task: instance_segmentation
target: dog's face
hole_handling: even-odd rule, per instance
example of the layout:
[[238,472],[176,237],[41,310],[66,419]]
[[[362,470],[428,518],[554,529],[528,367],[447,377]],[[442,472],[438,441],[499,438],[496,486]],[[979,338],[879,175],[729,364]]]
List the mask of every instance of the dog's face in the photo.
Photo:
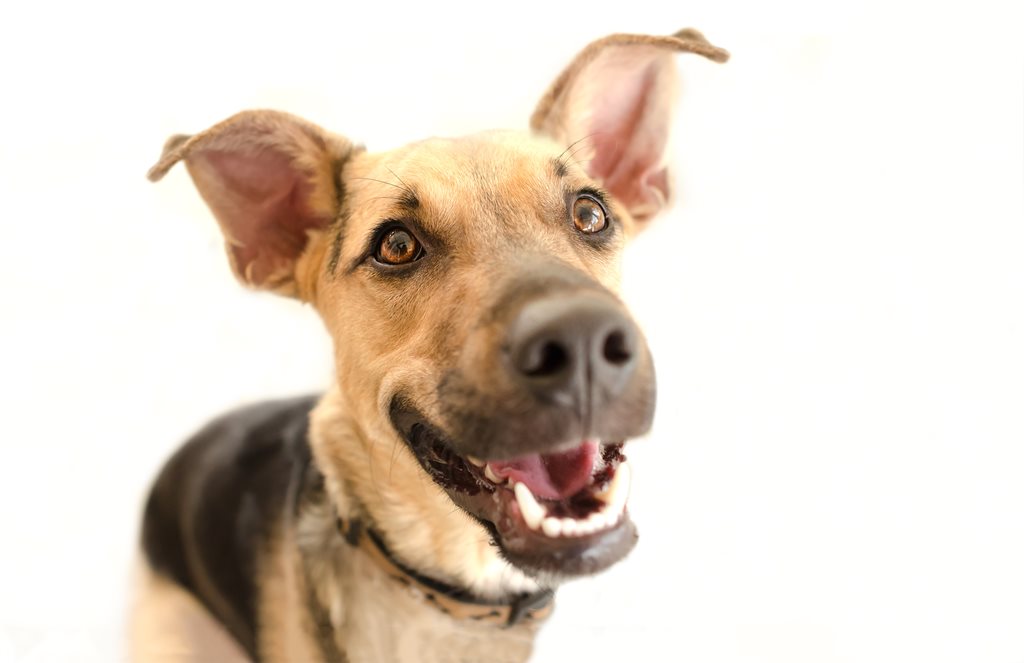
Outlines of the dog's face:
[[[316,302],[336,342],[337,364],[345,371],[339,382],[360,421],[384,420],[413,452],[387,460],[387,468],[403,462],[430,476],[454,502],[492,529],[506,556],[522,568],[573,573],[597,569],[622,556],[634,540],[631,522],[622,513],[627,485],[617,482],[621,495],[599,494],[616,474],[618,445],[648,429],[654,407],[654,377],[647,346],[615,294],[619,256],[634,223],[628,213],[552,141],[517,134],[492,133],[453,140],[434,139],[384,155],[355,157],[345,169],[346,195],[351,207],[332,242],[338,252],[334,270],[317,270]],[[552,535],[544,516],[579,530],[573,535]],[[547,513],[523,516],[530,507]]]
[[[316,306],[334,340],[339,392],[351,429],[326,442],[318,458],[337,468],[323,468],[353,484],[359,500],[384,530],[425,521],[453,536],[491,536],[507,560],[527,573],[568,576],[601,570],[625,555],[636,540],[625,506],[630,483],[621,445],[649,429],[654,409],[654,371],[644,339],[617,296],[620,254],[628,239],[666,203],[669,180],[663,162],[675,75],[672,51],[690,50],[721,61],[726,55],[689,30],[672,37],[614,36],[590,45],[552,86],[532,119],[534,133],[492,132],[455,139],[429,139],[388,153],[372,154],[295,117],[265,111],[244,113],[198,136],[173,138],[154,178],[182,158],[228,237],[228,253],[237,274],[248,283],[298,296]],[[452,501],[472,518],[452,519]]]

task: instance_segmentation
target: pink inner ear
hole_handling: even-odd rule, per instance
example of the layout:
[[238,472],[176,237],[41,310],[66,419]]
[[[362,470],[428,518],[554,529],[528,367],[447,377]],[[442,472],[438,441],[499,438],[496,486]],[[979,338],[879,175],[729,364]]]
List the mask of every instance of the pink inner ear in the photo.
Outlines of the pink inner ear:
[[588,110],[581,134],[591,136],[593,158],[586,169],[596,178],[640,220],[653,216],[663,205],[668,196],[668,182],[667,173],[661,162],[668,140],[671,100],[664,81],[666,58],[655,51],[644,49],[628,53],[614,50],[605,54],[592,64],[585,81],[580,81],[573,93],[579,100],[573,104]]
[[206,162],[199,167],[216,173],[217,185],[203,192],[222,225],[227,236],[237,270],[253,285],[275,285],[266,281],[290,275],[292,266],[304,249],[308,239],[307,230],[325,227],[331,219],[313,214],[305,203],[310,198],[313,188],[306,175],[297,169],[287,155],[267,150],[256,153],[209,150],[197,155],[197,161]]

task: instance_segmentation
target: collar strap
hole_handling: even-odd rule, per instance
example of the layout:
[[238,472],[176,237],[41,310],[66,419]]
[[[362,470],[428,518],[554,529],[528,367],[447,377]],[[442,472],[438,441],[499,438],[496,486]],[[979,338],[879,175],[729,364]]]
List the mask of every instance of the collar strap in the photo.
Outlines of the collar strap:
[[364,527],[359,519],[345,520],[339,517],[337,523],[339,531],[349,544],[363,551],[394,580],[415,590],[442,612],[456,619],[489,623],[510,627],[522,622],[540,622],[547,618],[553,610],[553,590],[547,589],[521,594],[506,601],[486,601],[473,596],[467,591],[422,575],[404,566],[392,556],[376,533]]

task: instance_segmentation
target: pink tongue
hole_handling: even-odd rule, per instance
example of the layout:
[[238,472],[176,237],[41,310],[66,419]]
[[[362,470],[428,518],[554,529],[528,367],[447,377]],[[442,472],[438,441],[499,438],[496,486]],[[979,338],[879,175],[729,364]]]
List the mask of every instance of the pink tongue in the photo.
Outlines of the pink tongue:
[[546,499],[563,499],[578,492],[590,482],[596,455],[598,451],[598,441],[588,441],[571,450],[561,453],[543,454],[533,454],[508,461],[495,461],[488,463],[496,475],[525,484],[536,497]]

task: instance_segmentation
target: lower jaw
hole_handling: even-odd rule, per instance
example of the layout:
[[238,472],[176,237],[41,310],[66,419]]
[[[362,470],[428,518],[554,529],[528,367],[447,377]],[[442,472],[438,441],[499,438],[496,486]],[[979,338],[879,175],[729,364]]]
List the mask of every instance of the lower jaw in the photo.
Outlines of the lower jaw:
[[490,528],[497,544],[506,560],[529,575],[544,580],[546,584],[552,584],[575,577],[589,575],[602,571],[624,558],[636,544],[638,536],[634,525],[628,514],[624,514],[617,524],[588,537],[563,537],[537,542],[533,535],[517,530],[503,533],[500,526],[492,524]]
[[592,483],[575,495],[562,501],[532,499],[521,494],[525,485],[516,485],[514,481],[496,483],[484,476],[485,468],[479,466],[479,461],[467,462],[456,477],[440,478],[435,471],[431,473],[453,501],[480,522],[490,533],[495,544],[510,564],[549,585],[578,576],[600,572],[625,557],[637,542],[637,531],[625,507],[629,489],[630,469],[620,452],[622,443],[603,446],[602,467],[596,469]]

